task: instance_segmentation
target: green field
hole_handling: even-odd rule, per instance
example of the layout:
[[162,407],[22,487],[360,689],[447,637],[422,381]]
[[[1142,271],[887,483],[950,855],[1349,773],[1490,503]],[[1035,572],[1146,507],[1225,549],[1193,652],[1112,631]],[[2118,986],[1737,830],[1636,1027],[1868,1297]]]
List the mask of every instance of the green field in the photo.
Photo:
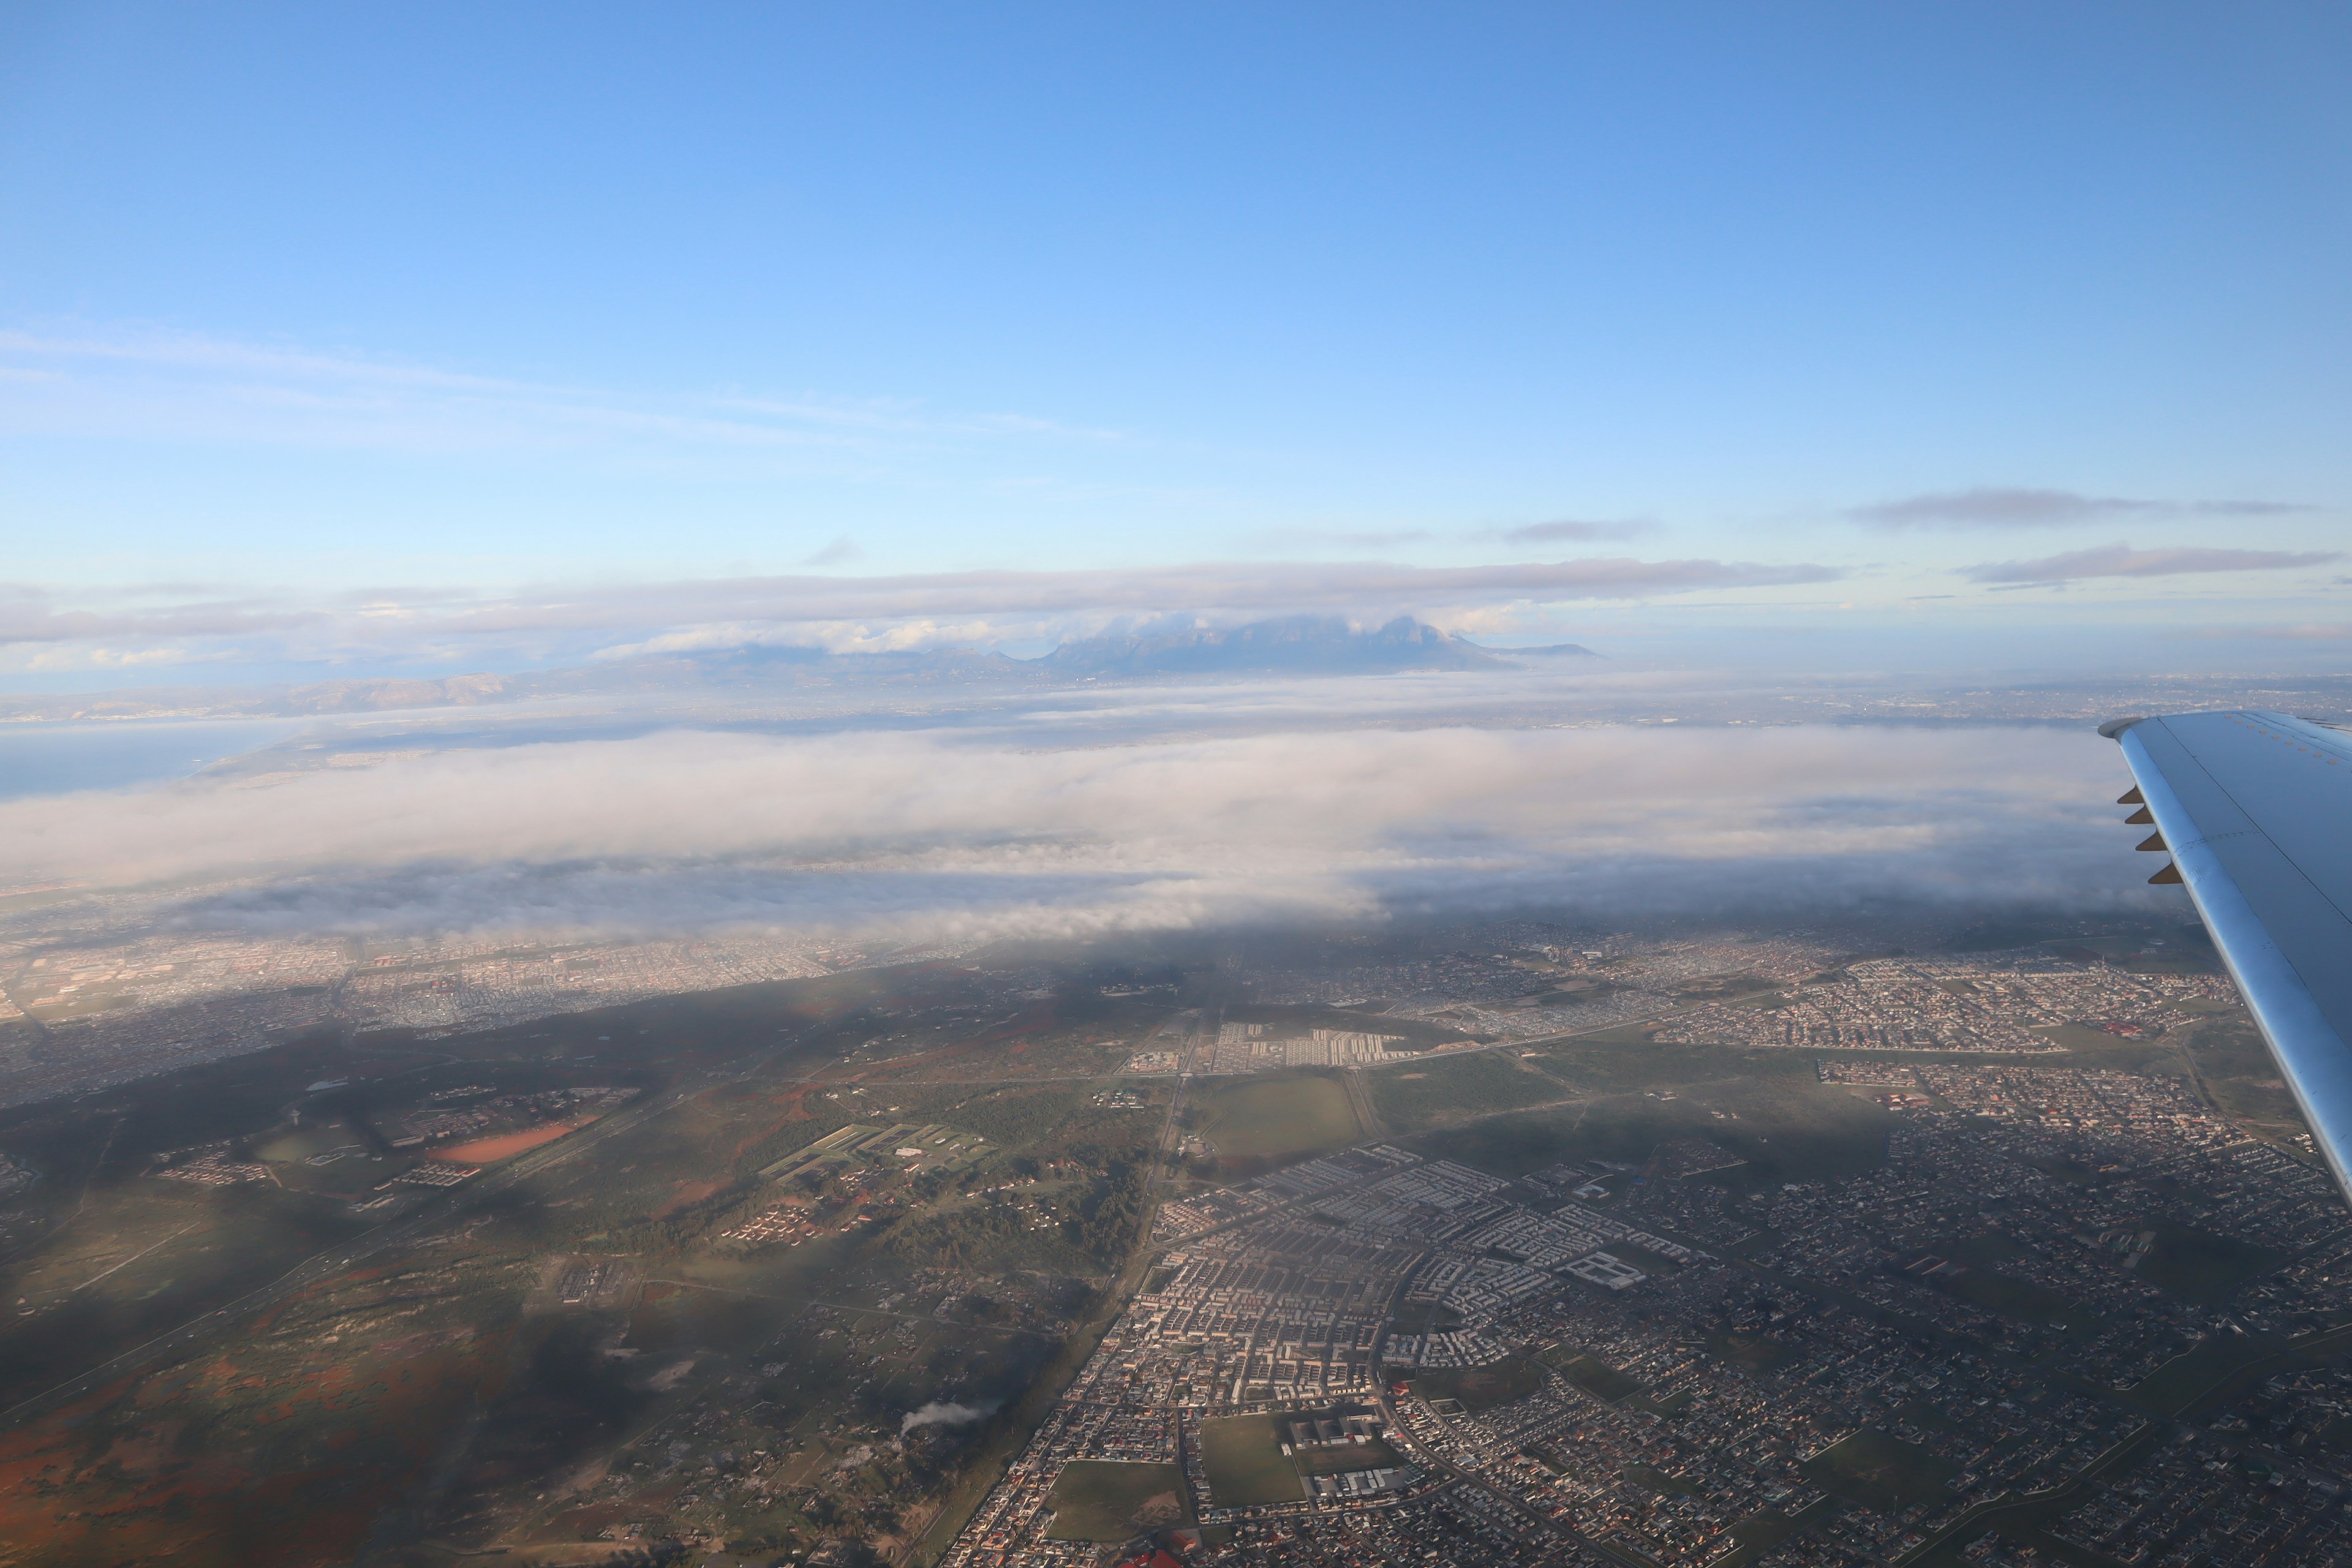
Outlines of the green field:
[[253,1145],[254,1158],[268,1162],[299,1162],[344,1147],[365,1147],[360,1134],[340,1122],[329,1125],[313,1125],[289,1131]]
[[1200,1131],[1223,1158],[1290,1157],[1346,1146],[1358,1141],[1360,1133],[1343,1086],[1333,1079],[1317,1074],[1222,1080],[1202,1096],[1205,1113]]
[[1201,1426],[1202,1449],[1211,1498],[1220,1507],[1298,1501],[1306,1491],[1291,1461],[1281,1451],[1273,1415],[1258,1415],[1207,1420]]
[[1534,1070],[1508,1052],[1490,1051],[1451,1058],[1430,1060],[1407,1068],[1391,1068],[1369,1076],[1375,1105],[1382,1120],[1392,1129],[1403,1131],[1566,1098],[1571,1092],[1558,1081]]
[[1514,1355],[1485,1367],[1429,1369],[1421,1372],[1412,1382],[1414,1394],[1425,1400],[1453,1399],[1472,1412],[1516,1402],[1543,1386],[1544,1373],[1535,1362]]
[[1893,1513],[1923,1502],[1939,1502],[1947,1499],[1950,1468],[1924,1449],[1873,1428],[1864,1428],[1804,1463],[1806,1474],[1826,1490],[1883,1513]]
[[1176,1464],[1079,1460],[1069,1463],[1058,1477],[1048,1501],[1055,1515],[1048,1533],[1050,1539],[1099,1542],[1123,1542],[1143,1530],[1192,1522],[1181,1470]]
[[[1850,1175],[1882,1164],[1891,1117],[1874,1104],[1814,1080],[1809,1058],[1802,1075],[1727,1077],[1655,1093],[1611,1095],[1580,1106],[1488,1117],[1462,1126],[1428,1131],[1412,1139],[1412,1146],[1504,1175],[1520,1174],[1559,1162],[1600,1159],[1641,1164],[1664,1142],[1703,1136],[1747,1163],[1691,1178],[1745,1191],[1780,1184]],[[1714,1052],[1718,1063],[1747,1065],[1728,1052]]]

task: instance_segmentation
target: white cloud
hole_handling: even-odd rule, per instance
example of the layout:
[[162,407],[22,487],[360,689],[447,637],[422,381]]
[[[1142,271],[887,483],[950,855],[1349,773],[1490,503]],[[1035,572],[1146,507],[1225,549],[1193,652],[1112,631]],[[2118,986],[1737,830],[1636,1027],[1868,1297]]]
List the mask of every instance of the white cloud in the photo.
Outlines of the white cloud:
[[1112,442],[1119,436],[1023,414],[944,412],[908,399],[626,394],[608,388],[468,374],[352,352],[145,330],[34,331],[0,330],[0,432],[39,435],[94,435],[412,452],[610,449],[616,447],[848,458],[955,447]]

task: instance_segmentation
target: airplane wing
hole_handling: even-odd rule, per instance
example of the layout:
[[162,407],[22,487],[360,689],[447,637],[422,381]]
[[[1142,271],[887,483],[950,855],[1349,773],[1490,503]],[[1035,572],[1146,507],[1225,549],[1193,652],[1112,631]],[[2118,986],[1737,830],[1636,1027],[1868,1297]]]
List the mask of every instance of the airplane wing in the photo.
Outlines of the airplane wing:
[[2118,720],[2100,730],[2120,742],[2137,784],[2117,803],[2141,806],[2126,822],[2154,829],[2138,848],[2170,851],[2171,863],[2149,880],[2184,884],[2254,1017],[2339,1187],[2352,1199],[2352,735],[2314,722],[2268,711],[2240,710]]

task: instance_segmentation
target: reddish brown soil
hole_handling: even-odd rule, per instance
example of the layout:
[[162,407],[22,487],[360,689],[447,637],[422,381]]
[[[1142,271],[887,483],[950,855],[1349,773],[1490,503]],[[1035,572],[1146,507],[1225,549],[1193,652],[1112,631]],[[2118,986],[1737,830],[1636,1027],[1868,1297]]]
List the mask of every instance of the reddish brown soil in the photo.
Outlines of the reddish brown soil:
[[433,1151],[434,1160],[461,1164],[484,1165],[517,1155],[557,1140],[577,1129],[573,1122],[557,1122],[493,1136]]

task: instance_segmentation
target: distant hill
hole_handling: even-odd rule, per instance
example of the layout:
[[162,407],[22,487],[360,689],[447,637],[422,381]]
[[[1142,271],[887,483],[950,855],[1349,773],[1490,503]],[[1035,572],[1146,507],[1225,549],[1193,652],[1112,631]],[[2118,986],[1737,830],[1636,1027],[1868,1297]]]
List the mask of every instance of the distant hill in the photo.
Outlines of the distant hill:
[[1035,662],[1060,673],[1087,675],[1276,672],[1357,673],[1411,668],[1439,669],[1497,667],[1503,659],[1406,616],[1374,629],[1360,631],[1339,617],[1298,616],[1228,627],[1193,626],[1108,634],[1062,645]]

